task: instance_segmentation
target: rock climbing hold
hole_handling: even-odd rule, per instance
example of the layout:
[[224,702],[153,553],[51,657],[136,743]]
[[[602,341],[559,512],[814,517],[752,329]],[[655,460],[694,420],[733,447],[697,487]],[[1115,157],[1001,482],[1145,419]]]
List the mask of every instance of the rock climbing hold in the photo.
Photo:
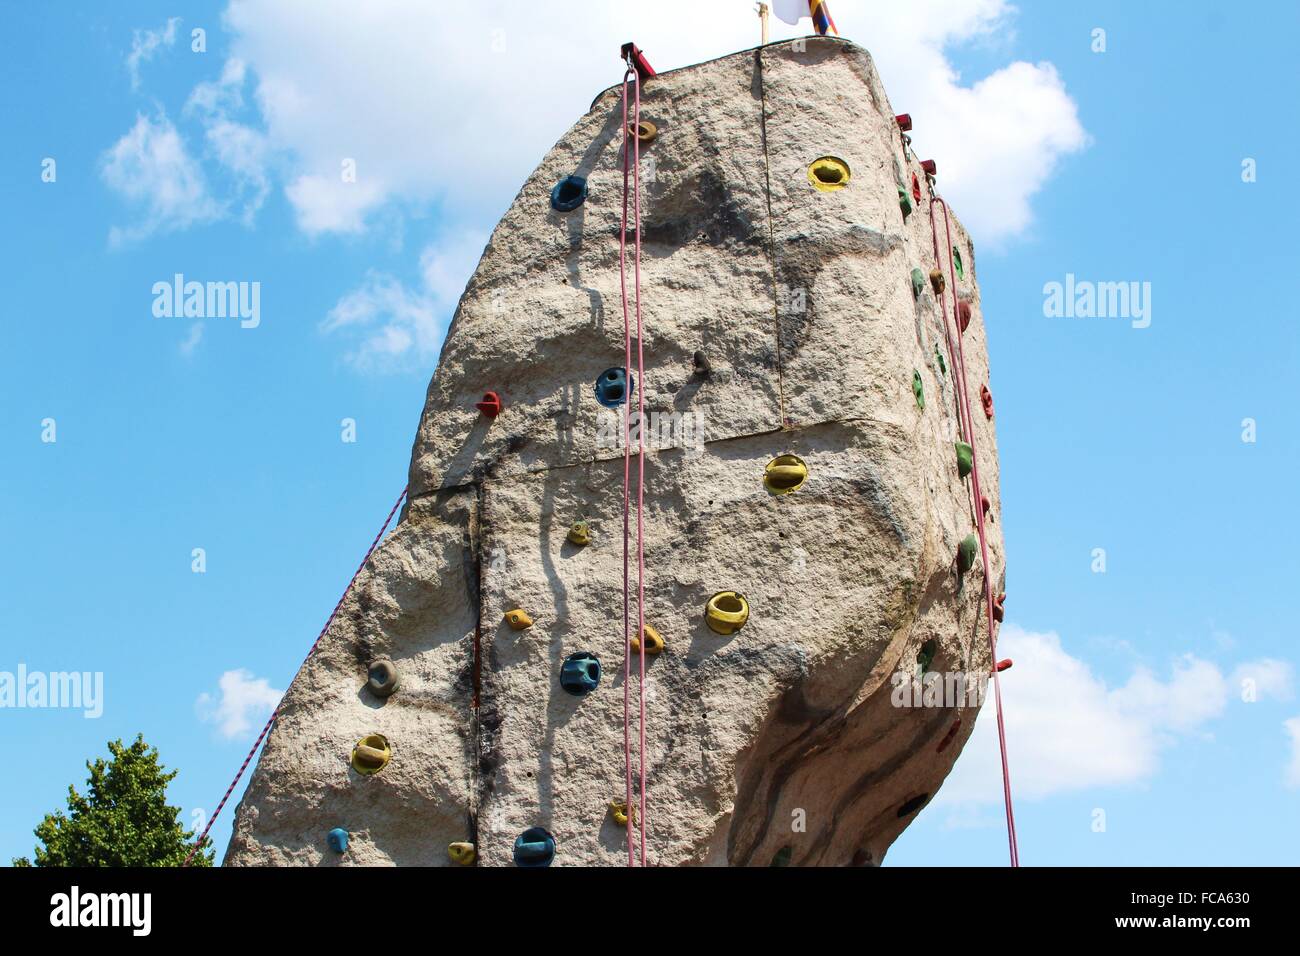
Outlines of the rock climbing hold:
[[585,696],[597,688],[601,675],[601,666],[597,657],[589,652],[579,652],[569,656],[562,664],[560,675],[560,683],[563,689],[576,696]]
[[448,845],[448,855],[450,860],[460,866],[470,866],[476,861],[476,849],[473,843],[465,842],[453,842]]
[[[617,825],[625,827],[629,821],[628,805],[625,801],[615,800],[609,802],[609,807],[613,820]],[[630,816],[635,825],[635,808]]]
[[504,618],[511,628],[517,631],[525,630],[531,627],[534,622],[530,615],[521,609],[515,609],[506,613]]
[[918,205],[921,201],[922,193],[919,179],[914,172],[911,178],[911,190],[913,199]]
[[775,853],[769,867],[781,868],[789,866],[792,860],[793,850],[791,846],[783,846]]
[[965,538],[959,545],[957,555],[957,565],[960,573],[964,574],[971,570],[974,565],[979,548],[979,544],[976,535],[972,533]]
[[851,174],[848,164],[843,160],[833,156],[824,156],[815,160],[809,165],[807,173],[809,181],[820,191],[828,192],[842,189],[848,184]]
[[554,837],[542,827],[533,827],[524,831],[515,841],[513,857],[517,867],[535,868],[550,867],[556,852],[556,843]]
[[551,193],[551,203],[554,209],[561,212],[567,212],[572,211],[582,205],[588,195],[588,187],[587,180],[582,176],[572,175],[564,178],[556,184]]
[[1012,668],[1014,662],[1010,659],[1005,659],[997,662],[996,667],[997,672],[1002,673]]
[[982,385],[980,395],[982,406],[987,419],[992,419],[994,416],[994,408],[993,397],[987,385]]
[[969,302],[965,300],[960,300],[958,306],[958,318],[960,331],[964,333],[968,328],[972,320],[972,308]]
[[908,816],[916,812],[923,807],[928,800],[930,795],[927,793],[923,793],[906,801],[897,812],[897,817],[902,818]]
[[934,639],[930,639],[923,644],[918,652],[917,656],[918,674],[922,677],[929,672],[938,651],[938,642]]
[[[642,632],[645,639],[645,656],[655,656],[661,653],[666,648],[666,643],[658,631],[652,626],[647,624],[643,626]],[[630,651],[635,654],[639,654],[641,650],[641,640],[635,635],[629,639]]]
[[708,602],[706,608],[706,623],[711,630],[721,635],[730,635],[740,630],[748,620],[749,606],[743,595],[733,591],[722,591],[714,595]]
[[955,738],[960,729],[962,721],[958,715],[936,749],[936,753],[942,754]]
[[567,535],[567,540],[571,543],[578,546],[585,546],[589,544],[591,540],[591,535],[589,525],[586,520],[581,520],[573,523]]
[[800,457],[789,454],[784,454],[772,459],[766,466],[764,476],[764,486],[771,495],[788,495],[798,490],[808,478],[808,468]]
[[925,276],[921,269],[914,267],[911,271],[911,278],[912,290],[914,298],[919,298],[924,290]]
[[347,850],[350,836],[349,832],[342,828],[334,828],[329,831],[327,835],[327,844],[332,851],[341,854]]
[[912,384],[912,388],[917,405],[921,410],[925,410],[925,401],[922,376],[919,371],[914,370]]
[[1004,621],[1005,613],[1005,603],[1007,595],[1003,592],[994,600],[992,615],[994,620],[1000,623]]
[[913,210],[911,199],[902,187],[898,187],[898,198],[904,221],[910,216]]
[[358,773],[364,775],[373,775],[385,768],[391,758],[391,749],[387,740],[383,735],[373,734],[362,738],[353,749],[351,759],[352,768]]
[[937,343],[936,343],[934,352],[937,365],[941,374],[946,374],[946,362],[941,352]]
[[696,372],[702,375],[708,375],[711,370],[711,364],[703,351],[698,350],[693,353],[693,365]]
[[652,122],[643,119],[639,124],[629,123],[627,128],[629,135],[636,139],[642,144],[648,144],[653,141],[657,136],[657,126]]
[[484,415],[490,418],[496,418],[501,412],[503,407],[502,402],[499,396],[496,392],[489,391],[484,395],[483,399],[476,403],[476,408]]
[[392,661],[387,658],[377,658],[369,664],[367,671],[367,687],[371,693],[379,697],[389,697],[399,689],[399,676],[396,668]]
[[986,517],[990,514],[991,508],[991,503],[988,497],[982,494],[981,499],[982,511]]
[[964,267],[960,251],[955,245],[952,250],[953,254],[953,263],[956,276],[959,280],[964,278]]
[[909,132],[913,129],[912,120],[910,114],[905,113],[896,115],[895,119],[901,131],[905,132]]
[[930,272],[929,276],[932,288],[936,296],[940,295],[944,292],[946,285],[946,281],[943,272],[936,268]]
[[921,162],[921,166],[929,178],[937,178],[937,163],[933,160],[926,160]]
[[595,382],[594,388],[597,401],[606,408],[616,408],[626,402],[630,389],[635,387],[634,377],[630,376],[624,368],[620,367],[606,369]]
[[955,444],[959,477],[964,478],[971,474],[973,468],[974,454],[972,446],[964,442],[956,442]]

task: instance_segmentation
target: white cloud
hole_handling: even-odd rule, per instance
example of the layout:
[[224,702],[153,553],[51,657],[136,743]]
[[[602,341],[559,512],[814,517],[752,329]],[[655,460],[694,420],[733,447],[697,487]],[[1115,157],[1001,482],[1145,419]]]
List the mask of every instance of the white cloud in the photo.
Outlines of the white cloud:
[[283,691],[272,688],[265,678],[256,678],[246,668],[224,672],[218,680],[219,698],[205,692],[196,700],[196,711],[202,722],[215,724],[220,735],[227,739],[243,736],[251,731],[255,723],[264,722],[283,696]]
[[218,218],[222,211],[220,205],[211,198],[202,170],[188,152],[177,130],[164,114],[152,120],[140,113],[134,126],[105,153],[101,160],[101,173],[105,182],[121,196],[142,210],[142,218],[133,226],[111,228],[109,241],[115,245],[160,231],[165,232]]
[[1268,658],[1264,658],[1240,664],[1232,674],[1231,681],[1242,696],[1249,690],[1253,692],[1255,699],[1290,700],[1293,694],[1294,669],[1289,662]]
[[232,117],[244,107],[243,90],[247,69],[241,60],[232,57],[225,62],[219,81],[201,83],[191,92],[184,109],[185,116],[197,119],[203,125],[208,154],[231,176],[233,197],[242,205],[241,218],[245,225],[251,225],[271,189],[270,172],[271,151],[265,133]]
[[164,26],[156,30],[133,30],[132,48],[126,59],[126,64],[130,77],[132,90],[138,90],[140,85],[140,66],[153,58],[160,48],[173,46],[176,38],[176,27],[182,20],[178,17],[172,17],[167,20]]
[[[469,26],[454,7],[397,0],[275,0],[232,0],[225,16],[235,54],[257,77],[256,95],[270,148],[293,157],[285,191],[307,233],[359,232],[372,214],[391,201],[441,201],[449,217],[486,226],[502,211],[541,156],[585,110],[595,93],[621,78],[617,47],[632,35],[658,69],[682,66],[755,45],[758,26],[750,3],[703,4],[690,0],[588,5],[575,17],[555,16],[554,8],[524,0],[505,0],[478,8]],[[834,11],[842,32],[872,50],[896,108],[915,115],[917,149],[939,161],[942,189],[980,242],[994,242],[1023,232],[1032,222],[1031,201],[1062,157],[1087,142],[1073,103],[1051,64],[1013,62],[965,86],[945,54],[953,45],[1002,39],[1015,10],[1004,0],[915,0],[906,4],[839,0]],[[357,183],[342,183],[339,164],[349,157],[357,162]],[[773,37],[801,35],[807,30],[776,24]]]
[[[1147,780],[1158,770],[1161,752],[1182,737],[1198,732],[1226,711],[1232,686],[1217,666],[1190,655],[1177,659],[1164,680],[1145,668],[1138,668],[1123,686],[1111,688],[1082,661],[1065,652],[1056,633],[1031,633],[1009,623],[999,632],[999,656],[1013,658],[1015,667],[1003,677],[1005,716],[1013,794],[1030,800],[1091,787],[1131,785]],[[1000,801],[1002,792],[995,709],[991,696],[977,720],[975,730],[935,802],[951,805]]]
[[1283,726],[1285,731],[1290,738],[1291,752],[1288,764],[1285,770],[1285,783],[1288,788],[1295,789],[1300,789],[1300,717],[1295,717],[1284,722]]
[[427,247],[421,257],[421,282],[413,290],[391,275],[370,271],[361,286],[345,295],[330,312],[320,329],[327,333],[340,333],[349,337],[353,343],[346,358],[357,368],[368,371],[387,371],[406,367],[412,362],[426,362],[435,357],[447,323],[486,244],[486,233],[470,231],[453,235]]

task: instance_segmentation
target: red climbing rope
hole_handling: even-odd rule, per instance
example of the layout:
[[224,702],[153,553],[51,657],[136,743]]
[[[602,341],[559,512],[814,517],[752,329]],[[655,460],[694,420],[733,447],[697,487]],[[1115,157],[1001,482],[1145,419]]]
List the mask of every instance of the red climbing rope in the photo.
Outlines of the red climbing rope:
[[[994,633],[995,603],[992,587],[992,575],[985,526],[984,496],[981,491],[979,470],[965,367],[961,331],[954,337],[950,328],[945,298],[941,292],[937,297],[941,306],[945,336],[957,386],[959,426],[965,442],[972,448],[971,496],[983,563],[983,594],[988,626],[991,660],[996,662],[996,642]],[[1011,866],[1019,867],[1017,835],[1015,827],[999,670],[995,665],[992,670],[1010,857]],[[930,212],[936,267],[942,272],[943,262],[938,239],[935,206],[942,205],[944,212],[948,270],[953,279],[950,285],[954,303],[954,317],[959,316],[961,304],[953,261],[950,217],[947,203],[931,190]]]
[[[279,714],[278,703],[247,755],[195,844],[181,866],[186,868],[202,846],[215,822]],[[337,615],[347,595],[377,547],[398,509],[407,495],[407,487],[401,493],[356,571],[350,580],[303,661],[301,668],[316,650],[328,629]]]
[[[640,128],[640,81],[635,62],[625,52],[627,67],[623,84],[623,195],[620,237],[620,280],[625,333],[625,372],[631,376],[631,321],[628,303],[626,255],[628,225],[629,181],[631,186],[635,255],[634,271],[637,348],[636,386],[638,395],[637,565],[639,676],[639,734],[638,757],[640,804],[637,808],[633,800],[630,728],[630,686],[631,668],[629,592],[630,480],[630,395],[625,394],[624,409],[623,565],[624,667],[624,736],[628,855],[628,866],[636,864],[633,831],[634,822],[639,826],[640,866],[646,866],[646,833],[648,825],[645,747],[646,710],[645,688],[643,490],[645,449],[644,410],[644,363],[640,291],[641,242],[639,138],[632,132]],[[629,83],[633,88],[634,112],[629,125],[628,106]]]

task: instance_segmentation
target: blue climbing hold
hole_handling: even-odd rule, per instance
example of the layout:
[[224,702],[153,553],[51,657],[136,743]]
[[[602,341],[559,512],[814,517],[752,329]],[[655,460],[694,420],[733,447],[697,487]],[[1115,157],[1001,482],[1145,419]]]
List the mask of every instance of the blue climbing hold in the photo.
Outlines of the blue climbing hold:
[[568,692],[577,696],[584,696],[595,690],[601,677],[601,666],[597,657],[589,652],[580,652],[567,657],[562,666],[560,676],[561,686]]
[[349,832],[341,828],[333,828],[327,835],[327,842],[330,849],[339,854],[343,853],[347,850],[349,841]]
[[604,407],[613,409],[625,403],[628,399],[629,392],[635,387],[635,380],[623,367],[616,367],[605,370],[596,380],[594,388],[597,401]]
[[573,175],[566,177],[558,182],[551,192],[551,203],[554,209],[561,212],[569,212],[579,207],[586,200],[588,193],[588,185],[585,177]]
[[555,856],[556,846],[554,837],[542,827],[533,827],[524,831],[515,841],[513,858],[517,867],[536,868],[549,867]]

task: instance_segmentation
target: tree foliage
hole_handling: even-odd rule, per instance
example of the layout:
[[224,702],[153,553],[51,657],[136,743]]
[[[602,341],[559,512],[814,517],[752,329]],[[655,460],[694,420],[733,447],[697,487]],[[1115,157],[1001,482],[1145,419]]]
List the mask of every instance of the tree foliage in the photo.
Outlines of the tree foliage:
[[[35,848],[35,867],[161,867],[181,865],[192,848],[193,831],[186,831],[178,820],[179,809],[166,803],[166,789],[178,771],[167,772],[160,762],[158,750],[147,745],[140,734],[129,747],[119,739],[108,743],[111,760],[100,758],[86,764],[89,774],[84,795],[69,785],[66,815],[62,810],[46,815],[34,832],[43,845]],[[211,866],[214,858],[207,840],[191,862],[191,866]],[[14,866],[33,866],[26,857],[13,860]]]

